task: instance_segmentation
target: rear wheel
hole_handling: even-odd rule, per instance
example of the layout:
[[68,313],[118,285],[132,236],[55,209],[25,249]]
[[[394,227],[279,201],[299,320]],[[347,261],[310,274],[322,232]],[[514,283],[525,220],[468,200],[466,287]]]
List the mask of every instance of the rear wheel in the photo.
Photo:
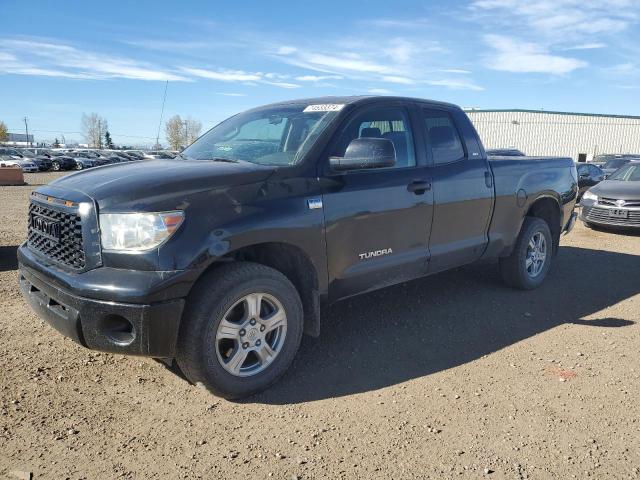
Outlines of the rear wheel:
[[59,162],[55,161],[53,162],[52,163],[52,170],[57,171],[61,170],[61,166]]
[[190,381],[195,384],[201,383],[215,394],[230,399],[239,399],[256,393],[265,389],[281,377],[290,365],[299,347],[303,328],[303,310],[298,292],[288,279],[278,271],[259,264],[242,262],[221,266],[201,279],[190,296],[180,329],[176,360],[181,369]]
[[553,245],[551,233],[548,225],[544,220],[534,217],[526,217],[513,252],[509,257],[501,258],[499,264],[501,275],[506,284],[513,287],[526,290],[536,288],[542,284],[550,268],[553,255]]
[[76,166],[76,170],[82,170],[84,167],[82,163],[77,163]]

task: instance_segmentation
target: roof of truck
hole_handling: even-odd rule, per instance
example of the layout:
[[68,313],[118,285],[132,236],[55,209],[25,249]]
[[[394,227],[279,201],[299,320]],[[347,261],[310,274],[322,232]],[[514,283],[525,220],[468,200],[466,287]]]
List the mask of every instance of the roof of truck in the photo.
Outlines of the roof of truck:
[[263,107],[268,107],[281,105],[302,104],[343,104],[366,103],[383,100],[414,102],[421,102],[453,108],[459,108],[457,105],[445,102],[410,97],[394,96],[366,95],[359,96],[330,96],[295,99],[272,103]]

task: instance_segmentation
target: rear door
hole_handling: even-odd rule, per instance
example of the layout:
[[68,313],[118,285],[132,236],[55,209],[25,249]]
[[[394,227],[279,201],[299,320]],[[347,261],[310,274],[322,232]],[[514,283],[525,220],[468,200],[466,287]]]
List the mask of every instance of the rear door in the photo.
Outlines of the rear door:
[[329,294],[332,301],[420,276],[425,273],[428,256],[428,237],[432,214],[433,196],[431,189],[430,169],[424,163],[424,147],[416,145],[412,122],[416,121],[417,111],[411,106],[400,103],[360,108],[353,113],[333,138],[331,156],[342,156],[351,140],[365,136],[387,138],[393,142],[397,158],[396,166],[390,168],[349,171],[345,173],[330,172],[322,178],[329,278]]
[[432,160],[432,176],[434,200],[433,219],[429,247],[431,257],[429,272],[437,272],[472,262],[481,256],[488,242],[487,232],[494,201],[493,178],[487,160],[478,147],[477,141],[470,132],[465,131],[463,122],[466,118],[454,118],[464,113],[436,107],[422,107],[423,130],[427,150]]

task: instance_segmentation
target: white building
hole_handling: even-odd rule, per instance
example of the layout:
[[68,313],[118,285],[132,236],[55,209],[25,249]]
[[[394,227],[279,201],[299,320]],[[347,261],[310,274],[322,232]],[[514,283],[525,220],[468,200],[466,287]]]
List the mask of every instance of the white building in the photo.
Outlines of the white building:
[[595,155],[610,153],[629,153],[640,154],[640,116],[629,116],[529,110],[490,110],[466,109],[467,114],[477,130],[486,148],[499,148],[514,147],[531,156],[547,155],[572,157],[575,161],[590,161]]
[[17,146],[28,147],[34,145],[34,136],[31,134],[28,135],[20,133],[8,133],[8,139],[4,144],[12,146]]

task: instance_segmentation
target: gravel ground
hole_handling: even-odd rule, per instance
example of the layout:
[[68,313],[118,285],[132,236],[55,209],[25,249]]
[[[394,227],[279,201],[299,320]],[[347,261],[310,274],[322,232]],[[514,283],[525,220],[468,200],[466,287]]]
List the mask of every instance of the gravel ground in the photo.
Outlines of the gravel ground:
[[[480,264],[390,288],[337,304],[323,315],[323,332],[319,339],[304,338],[299,356],[286,376],[268,392],[239,403],[225,401],[189,384],[176,372],[155,361],[88,351],[57,334],[26,307],[16,287],[15,249],[25,236],[29,187],[0,187],[0,391],[0,476],[32,478],[317,478],[486,478],[495,479],[640,478],[640,294],[640,236],[586,230],[580,223],[563,243],[547,283],[533,293],[503,288],[492,264]],[[58,174],[26,175],[32,185],[49,181]]]

